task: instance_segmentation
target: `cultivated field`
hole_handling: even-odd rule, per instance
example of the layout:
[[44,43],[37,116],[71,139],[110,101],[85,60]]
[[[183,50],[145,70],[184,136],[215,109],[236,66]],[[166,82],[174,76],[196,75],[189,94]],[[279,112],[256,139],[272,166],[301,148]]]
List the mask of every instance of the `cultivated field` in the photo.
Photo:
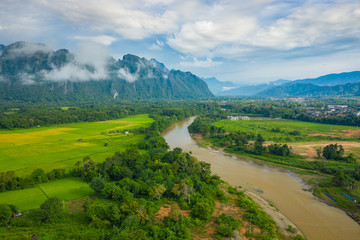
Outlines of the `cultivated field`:
[[0,193],[0,203],[14,204],[18,209],[22,211],[37,208],[44,202],[47,198],[40,188],[45,192],[48,197],[56,197],[63,200],[71,200],[76,199],[93,194],[93,191],[86,182],[79,178],[71,177],[59,180],[41,184],[40,183],[39,188],[32,188],[21,190],[11,191]]
[[280,142],[297,142],[315,140],[322,140],[328,138],[356,138],[360,137],[360,131],[356,127],[336,125],[313,123],[290,120],[262,118],[256,118],[248,121],[232,121],[224,120],[214,123],[215,126],[224,128],[226,131],[233,132],[238,131],[245,132],[249,132],[257,134],[262,134],[265,139]]
[[263,118],[261,119],[256,118],[248,121],[230,121],[224,120],[214,123],[215,126],[224,128],[227,131],[232,132],[236,131],[249,132],[262,135],[266,140],[281,143],[286,143],[292,147],[295,153],[303,156],[308,160],[315,160],[316,154],[316,148],[320,147],[324,147],[329,144],[333,144],[337,143],[343,145],[346,154],[351,153],[355,154],[356,158],[360,158],[360,130],[356,127],[336,125],[313,123],[289,120],[283,120]]
[[42,168],[46,172],[56,168],[72,168],[77,161],[82,161],[83,156],[88,155],[97,161],[101,162],[108,156],[112,155],[116,151],[120,151],[124,149],[128,146],[137,143],[142,137],[141,135],[129,134],[125,134],[124,131],[141,127],[147,127],[152,123],[153,119],[144,114],[121,119],[98,122],[65,124],[56,126],[27,129],[5,130],[0,130],[0,172],[15,171],[17,175],[25,175],[30,173],[36,168]]

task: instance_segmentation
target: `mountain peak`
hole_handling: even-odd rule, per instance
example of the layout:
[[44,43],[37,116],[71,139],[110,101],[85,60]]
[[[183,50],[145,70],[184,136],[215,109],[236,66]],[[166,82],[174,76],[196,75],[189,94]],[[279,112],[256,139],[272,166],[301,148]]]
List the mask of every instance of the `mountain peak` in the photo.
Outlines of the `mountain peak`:
[[165,66],[154,59],[150,60],[131,54],[124,55],[122,60],[114,61],[109,61],[110,56],[105,53],[93,54],[93,49],[74,54],[70,53],[67,49],[60,49],[54,52],[44,44],[17,42],[4,47],[2,56],[0,53],[0,100],[41,101],[50,101],[75,100],[87,100],[93,98],[112,101],[114,92],[118,93],[118,99],[128,99],[171,98],[176,99],[209,97],[213,96],[204,82],[192,73],[179,71],[169,72]]
[[168,68],[166,68],[164,64],[160,62],[159,63],[156,59],[152,58],[151,58],[149,62],[153,64],[153,66],[162,70],[165,72],[169,72]]

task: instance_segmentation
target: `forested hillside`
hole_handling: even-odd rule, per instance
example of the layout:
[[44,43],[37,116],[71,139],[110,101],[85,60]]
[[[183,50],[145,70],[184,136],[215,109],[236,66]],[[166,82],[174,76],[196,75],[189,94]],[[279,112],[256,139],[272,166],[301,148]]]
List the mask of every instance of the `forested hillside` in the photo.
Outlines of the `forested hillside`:
[[122,60],[116,60],[101,51],[92,56],[90,52],[74,54],[65,49],[53,51],[43,44],[18,42],[4,47],[0,51],[0,100],[11,101],[38,102],[56,102],[65,101],[69,102],[80,101],[115,101],[119,99],[185,99],[211,97],[212,95],[205,82],[190,72],[184,72],[177,70],[169,70],[162,64],[153,59],[149,60],[130,54],[124,56]]

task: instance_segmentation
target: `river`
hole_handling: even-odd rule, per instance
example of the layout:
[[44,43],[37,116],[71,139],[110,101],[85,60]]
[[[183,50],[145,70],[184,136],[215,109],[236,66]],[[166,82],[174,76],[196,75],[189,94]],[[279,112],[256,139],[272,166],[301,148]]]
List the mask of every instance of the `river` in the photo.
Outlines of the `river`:
[[250,161],[243,160],[228,156],[218,151],[210,150],[199,147],[189,134],[187,128],[195,118],[193,117],[179,122],[173,125],[162,134],[171,148],[179,147],[188,152],[191,151],[193,156],[197,157],[201,161],[207,162],[211,164],[212,172],[218,175],[224,180],[234,186],[239,186],[259,195],[266,200],[271,202],[301,230],[309,240],[338,240],[342,239],[347,240],[360,240],[360,226],[342,211],[336,208],[327,205],[321,202],[309,192],[303,190],[306,186],[299,178],[287,171],[283,171],[278,169],[257,164]]

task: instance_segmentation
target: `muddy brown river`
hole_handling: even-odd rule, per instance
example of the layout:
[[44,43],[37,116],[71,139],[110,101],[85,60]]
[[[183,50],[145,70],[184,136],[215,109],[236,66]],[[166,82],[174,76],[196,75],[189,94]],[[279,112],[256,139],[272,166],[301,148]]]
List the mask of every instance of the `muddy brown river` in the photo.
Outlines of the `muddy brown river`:
[[238,159],[234,157],[226,155],[218,151],[210,150],[199,147],[189,134],[187,126],[191,124],[194,119],[194,117],[175,123],[162,134],[171,148],[179,147],[188,152],[191,151],[193,156],[197,157],[199,160],[210,163],[212,172],[219,175],[223,179],[232,185],[239,186],[257,194],[266,200],[270,201],[302,231],[309,240],[338,240],[342,239],[347,240],[360,240],[360,226],[342,211],[336,208],[327,205],[321,202],[309,192],[302,189],[307,188],[301,180],[289,172],[270,167],[260,165],[249,161]]

